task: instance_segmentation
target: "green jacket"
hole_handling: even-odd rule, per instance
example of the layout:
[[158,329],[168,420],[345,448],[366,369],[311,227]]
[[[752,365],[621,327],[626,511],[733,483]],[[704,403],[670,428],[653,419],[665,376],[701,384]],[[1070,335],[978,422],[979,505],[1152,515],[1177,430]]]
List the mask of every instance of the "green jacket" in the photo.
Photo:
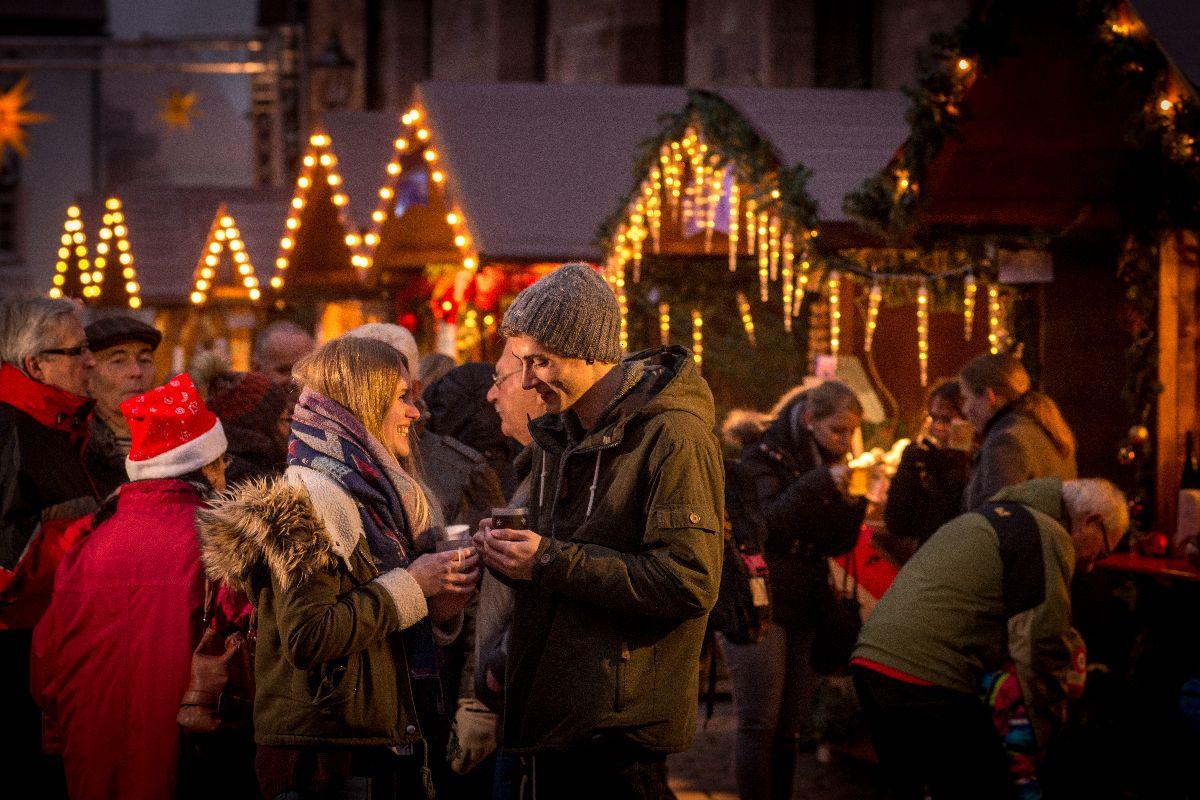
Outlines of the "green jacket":
[[982,513],[965,513],[939,528],[903,567],[862,628],[853,657],[873,661],[955,691],[978,695],[984,673],[1001,667],[1008,658],[1014,662],[1039,744],[1044,747],[1060,723],[1072,653],[1080,640],[1071,625],[1070,586],[1075,560],[1059,478],[1045,478],[1022,483],[999,492],[992,500],[1023,505],[1036,521],[1040,542],[1003,542]]
[[396,569],[380,574],[369,551],[354,501],[336,484],[313,470],[293,465],[282,478],[243,483],[196,517],[208,577],[248,593],[258,612],[254,722],[256,743],[277,746],[339,746],[392,745],[419,740],[422,734],[415,709],[400,631],[422,621],[428,614],[423,592],[406,570]]
[[698,684],[698,661],[708,614],[717,596],[722,554],[723,476],[721,453],[713,431],[715,413],[711,393],[686,350],[672,346],[628,356],[619,366],[623,378],[617,397],[589,432],[571,434],[574,414],[548,415],[531,422],[534,456],[529,505],[531,528],[543,537],[532,581],[515,583],[516,599],[506,677],[504,744],[511,751],[566,750],[596,738],[615,739],[653,751],[672,752],[690,748],[694,737]]

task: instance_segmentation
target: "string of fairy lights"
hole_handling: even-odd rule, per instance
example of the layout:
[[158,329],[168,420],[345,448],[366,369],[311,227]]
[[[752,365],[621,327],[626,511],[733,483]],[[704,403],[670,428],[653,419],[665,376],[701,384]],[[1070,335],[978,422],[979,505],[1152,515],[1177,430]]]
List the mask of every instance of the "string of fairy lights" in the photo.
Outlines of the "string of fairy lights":
[[[76,297],[86,303],[114,305],[120,303],[132,309],[140,309],[142,302],[122,202],[118,197],[112,196],[105,200],[93,259],[90,251],[81,207],[75,203],[68,207],[56,259],[52,286],[48,293],[51,298]],[[106,279],[112,261],[121,271],[121,283]],[[105,292],[106,285],[119,287]],[[70,269],[72,260],[76,270]]]
[[221,288],[218,278],[222,255],[228,252],[233,263],[234,274],[228,285],[232,289],[231,296],[243,296],[251,302],[257,301],[261,296],[261,288],[235,219],[223,203],[217,211],[205,243],[204,251],[195,270],[190,301],[197,306],[205,304],[211,295]]

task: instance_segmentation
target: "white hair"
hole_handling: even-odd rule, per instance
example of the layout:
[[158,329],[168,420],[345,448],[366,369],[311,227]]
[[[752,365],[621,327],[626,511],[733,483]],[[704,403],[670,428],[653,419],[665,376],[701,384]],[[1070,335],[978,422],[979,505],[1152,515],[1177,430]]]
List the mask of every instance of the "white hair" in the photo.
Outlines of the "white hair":
[[344,334],[346,337],[373,339],[389,345],[404,356],[409,373],[414,379],[418,376],[420,361],[419,348],[412,333],[406,328],[395,324],[378,322],[364,324]]
[[37,355],[47,348],[55,346],[59,343],[50,339],[64,319],[71,318],[81,321],[81,305],[77,300],[62,298],[33,297],[0,301],[0,360],[24,370],[26,359]]
[[1073,522],[1094,514],[1099,516],[1104,529],[1108,533],[1110,547],[1114,547],[1125,534],[1130,524],[1130,517],[1127,499],[1123,492],[1108,480],[1092,478],[1064,481],[1062,491],[1064,504],[1070,517]]

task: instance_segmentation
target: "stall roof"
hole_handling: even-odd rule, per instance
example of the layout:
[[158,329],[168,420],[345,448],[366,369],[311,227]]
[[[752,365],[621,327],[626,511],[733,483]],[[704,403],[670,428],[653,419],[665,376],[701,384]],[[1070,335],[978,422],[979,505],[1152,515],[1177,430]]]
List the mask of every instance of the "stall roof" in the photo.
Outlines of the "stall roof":
[[259,281],[265,285],[271,276],[280,220],[285,216],[288,196],[284,190],[274,188],[188,187],[153,185],[128,185],[102,195],[98,193],[80,198],[88,226],[89,241],[94,242],[94,223],[101,215],[105,198],[116,195],[122,202],[141,296],[146,305],[185,304],[192,289],[194,273],[215,215],[223,202],[235,219]]
[[1177,68],[1195,85],[1200,83],[1200,47],[1196,46],[1200,39],[1200,4],[1194,0],[1133,0],[1132,4],[1143,21]]
[[[451,189],[464,211],[479,251],[484,258],[557,259],[601,256],[593,240],[597,226],[621,204],[637,177],[631,174],[642,141],[660,133],[659,115],[681,111],[687,104],[686,90],[677,87],[520,84],[464,84],[433,81],[419,84],[416,97],[426,111],[448,173]],[[773,143],[783,164],[803,163],[815,172],[810,188],[828,219],[842,221],[841,198],[886,163],[908,133],[904,118],[906,100],[897,92],[811,89],[734,89],[721,92],[765,138]]]
[[774,148],[784,165],[803,164],[813,173],[808,186],[810,195],[817,201],[822,221],[845,221],[847,217],[842,210],[843,197],[887,164],[910,131],[904,116],[909,102],[901,92],[872,90],[731,88],[719,92]]

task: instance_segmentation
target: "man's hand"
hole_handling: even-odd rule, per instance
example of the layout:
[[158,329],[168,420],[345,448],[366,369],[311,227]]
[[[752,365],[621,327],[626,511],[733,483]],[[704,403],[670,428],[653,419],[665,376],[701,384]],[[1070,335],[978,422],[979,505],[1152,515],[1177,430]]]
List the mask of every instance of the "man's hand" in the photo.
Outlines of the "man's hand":
[[542,538],[537,533],[527,530],[491,529],[490,526],[482,526],[482,530],[475,534],[474,541],[487,566],[511,579],[522,580],[532,580],[536,557]]

